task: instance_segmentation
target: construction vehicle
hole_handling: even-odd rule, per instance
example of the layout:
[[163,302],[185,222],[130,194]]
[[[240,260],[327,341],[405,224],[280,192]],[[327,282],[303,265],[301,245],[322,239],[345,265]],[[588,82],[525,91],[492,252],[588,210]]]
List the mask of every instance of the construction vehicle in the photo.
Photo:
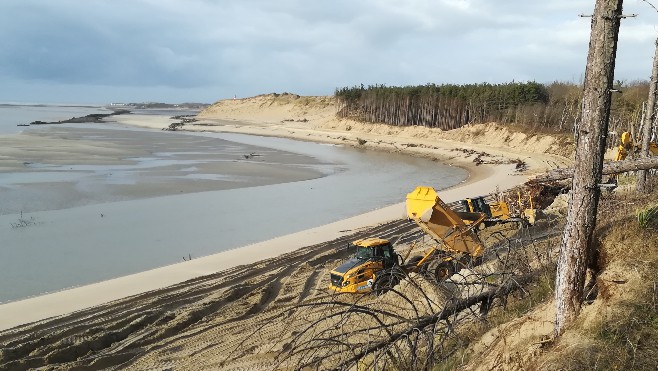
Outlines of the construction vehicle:
[[492,201],[488,202],[484,196],[469,198],[459,201],[463,209],[469,212],[476,212],[483,213],[487,216],[484,222],[485,226],[488,226],[501,223],[515,222],[519,222],[523,224],[534,224],[536,217],[536,209],[534,209],[532,197],[528,197],[529,207],[524,207],[526,206],[522,199],[521,191],[517,192],[518,198],[518,209],[521,210],[520,215],[512,215],[509,204],[504,201]]
[[[617,153],[615,157],[615,161],[622,161],[630,154],[638,152],[641,150],[641,144],[633,142],[632,134],[629,132],[623,132],[620,139],[620,144],[617,148]],[[653,155],[658,155],[658,145],[653,141],[649,143],[649,152]]]
[[396,253],[391,243],[387,239],[371,238],[354,241],[350,244],[349,248],[354,248],[356,251],[353,257],[343,264],[331,271],[330,276],[331,279],[329,288],[335,291],[352,293],[372,291],[374,282],[378,275],[386,270],[389,270],[400,265],[401,261],[401,257]]
[[394,251],[392,244],[388,240],[373,238],[355,241],[351,244],[356,250],[354,257],[330,272],[330,289],[339,293],[371,292],[381,293],[398,283],[402,276],[411,272],[423,273],[439,281],[444,281],[464,266],[470,266],[480,261],[485,249],[476,232],[488,216],[482,212],[465,212],[455,211],[441,200],[434,189],[430,187],[418,187],[406,196],[406,204],[407,216],[438,243],[423,255],[404,259]]
[[[631,132],[623,132],[620,138],[620,143],[617,148],[617,152],[615,156],[614,161],[621,161],[625,160],[630,153],[632,155],[641,151],[641,143],[634,142]],[[617,187],[618,179],[619,174],[611,174],[606,182],[607,183],[612,185],[612,188],[609,189],[611,190]],[[648,148],[650,154],[654,155],[658,155],[658,146],[655,141],[651,141]]]
[[[422,230],[434,239],[437,244],[422,256],[411,257],[410,261],[415,262],[417,270],[428,273],[438,281],[443,281],[451,276],[462,267],[477,264],[483,255],[485,248],[477,234],[477,230],[482,226],[489,215],[481,211],[455,211],[443,202],[433,188],[420,186],[407,195],[406,203],[407,217],[417,224]],[[480,203],[480,207],[486,204]]]

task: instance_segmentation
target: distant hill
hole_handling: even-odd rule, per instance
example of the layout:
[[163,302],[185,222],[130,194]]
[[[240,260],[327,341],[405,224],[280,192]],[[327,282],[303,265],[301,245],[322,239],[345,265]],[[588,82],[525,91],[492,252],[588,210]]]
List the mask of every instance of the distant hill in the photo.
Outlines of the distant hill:
[[128,107],[134,109],[197,109],[202,110],[210,106],[210,104],[204,103],[183,103],[173,104],[157,102],[144,102],[140,103],[113,103],[109,106],[113,108],[118,107]]

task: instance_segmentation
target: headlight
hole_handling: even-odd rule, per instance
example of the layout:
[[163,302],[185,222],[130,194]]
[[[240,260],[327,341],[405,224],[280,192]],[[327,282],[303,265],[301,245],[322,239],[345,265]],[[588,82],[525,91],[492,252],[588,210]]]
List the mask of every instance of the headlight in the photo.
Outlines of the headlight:
[[350,284],[350,280],[354,275],[354,273],[350,274],[346,274],[343,279],[344,280],[343,284],[343,288],[344,287]]

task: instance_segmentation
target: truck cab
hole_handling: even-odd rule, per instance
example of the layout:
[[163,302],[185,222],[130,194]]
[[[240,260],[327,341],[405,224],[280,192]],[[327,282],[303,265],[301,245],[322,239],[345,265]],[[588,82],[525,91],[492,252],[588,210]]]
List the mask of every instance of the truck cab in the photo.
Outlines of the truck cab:
[[375,279],[378,272],[399,265],[399,257],[389,240],[377,238],[368,238],[355,241],[349,244],[349,248],[355,250],[354,254],[348,261],[334,269],[330,273],[330,280],[329,289],[338,292],[346,292],[353,293],[360,292],[364,293],[372,291],[372,287]]

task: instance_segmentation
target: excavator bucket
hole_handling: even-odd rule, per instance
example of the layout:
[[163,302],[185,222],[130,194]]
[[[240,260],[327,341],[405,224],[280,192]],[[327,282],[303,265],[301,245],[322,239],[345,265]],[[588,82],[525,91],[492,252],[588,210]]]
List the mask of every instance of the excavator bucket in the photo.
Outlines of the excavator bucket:
[[455,252],[467,253],[474,257],[480,256],[483,252],[483,246],[474,230],[485,218],[484,213],[455,212],[442,201],[432,187],[424,187],[420,186],[408,194],[406,199],[407,215],[412,220],[427,233],[448,250]]

